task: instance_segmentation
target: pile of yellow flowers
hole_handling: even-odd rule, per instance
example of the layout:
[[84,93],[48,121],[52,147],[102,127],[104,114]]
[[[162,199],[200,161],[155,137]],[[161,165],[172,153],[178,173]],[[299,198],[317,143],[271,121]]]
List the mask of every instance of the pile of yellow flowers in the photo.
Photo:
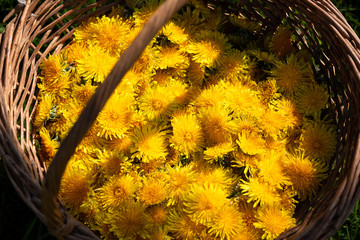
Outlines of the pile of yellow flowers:
[[[106,239],[219,239],[236,240],[263,239],[272,240],[297,223],[294,214],[297,205],[300,201],[312,199],[327,176],[330,161],[336,149],[336,128],[330,116],[332,110],[326,88],[315,80],[312,57],[304,50],[299,51],[294,45],[292,32],[283,24],[275,31],[263,36],[260,24],[235,15],[224,16],[219,8],[212,10],[199,1],[193,0],[168,22],[147,47],[137,62],[125,76],[72,157],[61,183],[60,198],[72,214]],[[40,137],[39,152],[44,162],[49,163],[85,105],[152,14],[161,3],[157,0],[127,1],[129,5],[116,7],[109,15],[90,19],[75,29],[73,43],[58,55],[51,55],[41,63],[41,75],[39,83],[39,102],[33,124]]]

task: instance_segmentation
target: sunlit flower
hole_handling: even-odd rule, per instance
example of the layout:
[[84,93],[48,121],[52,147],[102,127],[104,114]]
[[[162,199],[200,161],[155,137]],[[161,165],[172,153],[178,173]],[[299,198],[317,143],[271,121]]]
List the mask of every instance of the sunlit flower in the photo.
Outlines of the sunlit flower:
[[194,104],[197,108],[202,109],[210,108],[212,107],[223,106],[225,102],[225,90],[222,86],[218,85],[212,85],[207,88],[203,89],[200,93],[196,98]]
[[227,203],[226,193],[223,189],[219,187],[214,185],[202,186],[197,185],[193,185],[188,195],[186,195],[186,199],[185,206],[186,206],[185,211],[189,213],[193,221],[197,222],[202,224],[211,220],[214,214]]
[[175,68],[179,67],[185,69],[189,64],[189,60],[187,56],[183,53],[178,50],[178,48],[174,47],[164,47],[162,48],[161,48],[159,53],[157,57],[158,57],[158,62],[157,66],[161,69],[171,68]]
[[116,176],[115,176],[108,180],[103,186],[100,190],[99,196],[102,205],[105,209],[110,208],[115,209],[122,206],[122,204],[130,199],[134,194],[138,187],[134,180],[131,176],[127,175],[121,176]]
[[255,178],[249,178],[248,182],[242,180],[242,184],[240,184],[240,188],[241,188],[244,195],[248,197],[248,202],[253,202],[253,206],[255,207],[258,205],[262,206],[268,204],[273,204],[280,201],[280,199],[275,190],[275,188],[260,178],[253,177]]
[[132,98],[127,96],[123,96],[113,95],[108,101],[103,109],[99,114],[97,118],[97,123],[100,128],[99,135],[104,137],[107,139],[111,139],[114,137],[120,138],[124,136],[124,135],[131,126],[131,120],[133,112],[130,107],[132,102]]
[[326,178],[326,174],[327,169],[324,164],[316,161],[311,160],[302,153],[298,153],[297,155],[289,155],[288,160],[284,164],[284,172],[291,182],[294,189],[298,194],[301,199],[311,198],[315,195],[321,181]]
[[162,30],[162,32],[171,42],[182,45],[182,44],[186,44],[189,40],[189,38],[188,34],[185,33],[184,29],[178,26],[174,23],[170,21],[170,22],[165,25]]
[[236,142],[239,146],[241,150],[245,153],[249,155],[254,155],[262,153],[264,150],[265,141],[264,140],[260,135],[256,134],[249,134],[243,133],[238,135],[238,140],[236,140]]
[[240,212],[232,205],[225,205],[218,211],[217,212],[212,219],[208,225],[209,225],[209,233],[221,239],[231,239],[235,236],[242,231],[243,227],[242,224],[243,226],[242,218]]
[[201,31],[195,38],[196,40],[192,43],[189,44],[188,48],[188,52],[192,54],[192,58],[194,61],[209,67],[214,67],[218,65],[221,61],[222,55],[223,54],[230,49],[230,44],[229,46],[228,40],[224,34],[217,32],[208,30],[206,31]]
[[139,100],[139,105],[140,109],[143,113],[143,114],[149,118],[149,120],[154,120],[163,119],[169,115],[174,108],[174,100],[175,100],[173,95],[166,86],[156,86],[149,89],[143,94]]
[[90,169],[82,167],[77,164],[70,164],[65,172],[61,182],[60,190],[59,194],[61,199],[65,204],[68,207],[74,212],[77,213],[81,205],[89,196],[92,191],[91,186],[90,188],[91,182],[91,173]]
[[96,86],[92,86],[90,81],[87,81],[86,83],[79,86],[80,85],[75,85],[72,92],[72,97],[78,102],[83,105],[85,105],[95,92],[96,88]]
[[79,73],[86,80],[90,82],[93,78],[95,82],[103,82],[107,76],[111,71],[117,62],[117,58],[109,55],[109,53],[98,46],[91,46],[83,58],[78,60],[77,69]]
[[206,141],[210,144],[215,144],[224,142],[228,140],[230,133],[234,127],[234,122],[229,115],[229,111],[227,109],[218,107],[213,107],[204,111],[201,115],[200,119],[204,133]]
[[145,179],[143,183],[141,188],[139,190],[137,195],[141,202],[142,202],[146,205],[152,205],[157,204],[162,202],[166,199],[167,195],[167,191],[165,183],[160,180],[150,179]]
[[199,122],[195,115],[184,113],[186,114],[179,114],[175,115],[173,119],[171,120],[171,124],[173,128],[173,135],[170,140],[171,144],[179,152],[188,156],[192,153],[200,151],[204,146],[204,141],[205,141],[201,127]]
[[190,165],[182,167],[178,166],[177,166],[168,170],[169,179],[168,188],[169,199],[168,200],[168,206],[173,205],[180,202],[184,200],[184,195],[186,191],[187,191],[191,184],[195,182],[195,173],[191,166]]
[[102,151],[98,151],[97,154],[98,161],[100,162],[101,171],[106,175],[104,176],[110,176],[117,175],[127,171],[129,169],[130,169],[131,164],[127,157],[119,152],[119,150],[111,151],[104,150]]
[[45,124],[47,120],[54,117],[56,109],[56,105],[53,104],[53,100],[51,96],[47,94],[43,94],[39,99],[39,103],[36,109],[36,113],[34,118],[33,125],[35,128],[39,128]]
[[45,158],[50,159],[52,159],[55,155],[60,145],[59,141],[55,140],[57,139],[52,139],[48,130],[44,127],[42,127],[39,132],[40,137],[41,141],[41,152]]
[[103,49],[109,52],[113,55],[116,55],[120,53],[125,49],[124,43],[126,37],[130,31],[130,27],[129,24],[118,16],[110,18],[106,16],[102,16],[101,18],[96,18],[96,21],[90,23],[88,27],[92,29],[92,34],[87,40],[91,42],[91,44],[95,44],[99,46]]
[[144,162],[148,162],[162,157],[165,158],[167,153],[165,142],[165,136],[166,132],[153,127],[148,125],[138,128],[134,129],[134,134],[130,137],[134,144],[134,145],[131,149],[132,154],[133,152],[133,157],[136,157]]
[[288,212],[280,209],[277,205],[268,205],[260,208],[257,212],[257,217],[258,221],[254,223],[254,226],[263,230],[264,233],[261,239],[272,240],[279,236],[285,230],[295,226],[296,220],[290,216]]
[[234,146],[233,142],[229,141],[230,142],[224,142],[207,148],[204,152],[204,159],[205,159],[210,162],[217,161],[234,150]]

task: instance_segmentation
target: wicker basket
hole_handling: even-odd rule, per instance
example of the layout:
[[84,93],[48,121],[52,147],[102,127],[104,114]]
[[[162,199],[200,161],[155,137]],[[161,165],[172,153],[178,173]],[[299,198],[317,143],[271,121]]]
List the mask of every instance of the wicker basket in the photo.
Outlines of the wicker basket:
[[[153,16],[135,41],[122,56],[112,72],[91,100],[67,138],[66,138],[48,171],[37,155],[35,145],[35,134],[31,129],[31,122],[37,102],[37,93],[36,84],[39,64],[50,53],[57,53],[70,43],[74,27],[87,18],[104,13],[124,1],[114,1],[100,0],[85,6],[86,0],[17,0],[20,2],[5,19],[8,23],[4,32],[0,37],[0,104],[0,153],[11,182],[24,201],[48,227],[49,231],[60,239],[99,239],[94,233],[71,216],[57,198],[61,177],[67,162],[79,141],[91,124],[120,79],[126,72],[161,26],[184,4],[187,0],[168,0]],[[360,157],[359,141],[360,83],[360,40],[330,0],[302,0],[250,1],[240,0],[236,6],[222,1],[210,0],[212,7],[222,6],[224,13],[239,12],[250,19],[262,22],[262,34],[274,30],[284,19],[296,34],[298,47],[307,49],[313,56],[318,67],[317,73],[327,82],[337,121],[338,137],[336,152],[331,163],[332,168],[328,179],[313,201],[301,204],[297,210],[298,224],[281,235],[278,239],[328,239],[343,224],[359,197]]]

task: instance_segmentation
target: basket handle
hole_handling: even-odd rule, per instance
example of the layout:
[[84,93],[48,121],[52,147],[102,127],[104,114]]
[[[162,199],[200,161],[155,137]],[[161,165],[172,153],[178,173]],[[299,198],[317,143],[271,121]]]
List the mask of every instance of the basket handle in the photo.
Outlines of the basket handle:
[[[68,135],[63,141],[48,170],[42,187],[41,202],[42,211],[46,219],[49,230],[55,235],[60,234],[55,230],[64,225],[64,217],[60,212],[56,204],[61,180],[67,164],[74,152],[76,148],[88,130],[92,125],[108,99],[111,95],[123,77],[135,62],[148,44],[162,27],[188,0],[166,0],[155,12],[148,21],[127,50],[123,53],[113,69],[103,83],[98,88],[83,110],[78,119],[70,131]],[[72,226],[68,233],[60,233],[64,236],[55,236],[61,238],[72,231]]]

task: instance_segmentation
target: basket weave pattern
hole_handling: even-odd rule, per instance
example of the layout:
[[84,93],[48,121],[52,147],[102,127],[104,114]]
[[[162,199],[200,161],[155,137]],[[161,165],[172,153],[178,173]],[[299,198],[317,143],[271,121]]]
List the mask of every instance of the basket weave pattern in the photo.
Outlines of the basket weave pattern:
[[[38,157],[36,151],[36,134],[32,132],[31,123],[37,104],[37,93],[36,84],[38,77],[38,68],[42,60],[50,53],[57,53],[71,43],[74,27],[87,18],[105,13],[123,1],[114,1],[100,0],[90,5],[84,5],[87,0],[27,0],[27,2],[21,1],[5,19],[8,23],[4,32],[0,37],[0,154],[12,184],[25,202],[48,227],[51,232],[60,239],[98,239],[94,233],[71,216],[56,197],[58,188],[50,179],[59,183],[67,161],[66,156],[71,154],[71,150],[62,146],[58,153],[61,167],[51,166],[45,187],[48,191],[42,194],[42,189],[47,170]],[[335,155],[331,162],[332,168],[329,177],[315,199],[298,207],[296,216],[299,222],[295,227],[282,234],[278,239],[327,239],[336,231],[347,218],[360,195],[359,179],[360,175],[359,122],[360,102],[360,40],[330,0],[302,0],[252,1],[240,0],[237,5],[213,0],[209,2],[212,7],[222,7],[225,13],[240,13],[248,18],[262,23],[262,34],[272,31],[283,21],[289,24],[295,34],[298,47],[307,49],[315,59],[317,75],[327,83],[332,102],[335,106],[335,114],[338,130],[338,141]],[[123,75],[141,52],[140,45],[133,44],[125,54],[133,59],[125,63],[122,57],[104,84],[101,91],[111,94],[110,84],[117,86],[113,80]],[[142,36],[151,39],[163,22],[186,1],[172,0],[153,18],[153,24],[146,25]],[[84,114],[79,120],[79,126],[90,125],[95,111],[99,112],[106,101],[104,94],[98,93],[87,108],[92,116]],[[71,145],[75,142],[70,133],[67,142]],[[86,127],[79,130],[85,134]],[[146,42],[143,37],[138,42]]]

